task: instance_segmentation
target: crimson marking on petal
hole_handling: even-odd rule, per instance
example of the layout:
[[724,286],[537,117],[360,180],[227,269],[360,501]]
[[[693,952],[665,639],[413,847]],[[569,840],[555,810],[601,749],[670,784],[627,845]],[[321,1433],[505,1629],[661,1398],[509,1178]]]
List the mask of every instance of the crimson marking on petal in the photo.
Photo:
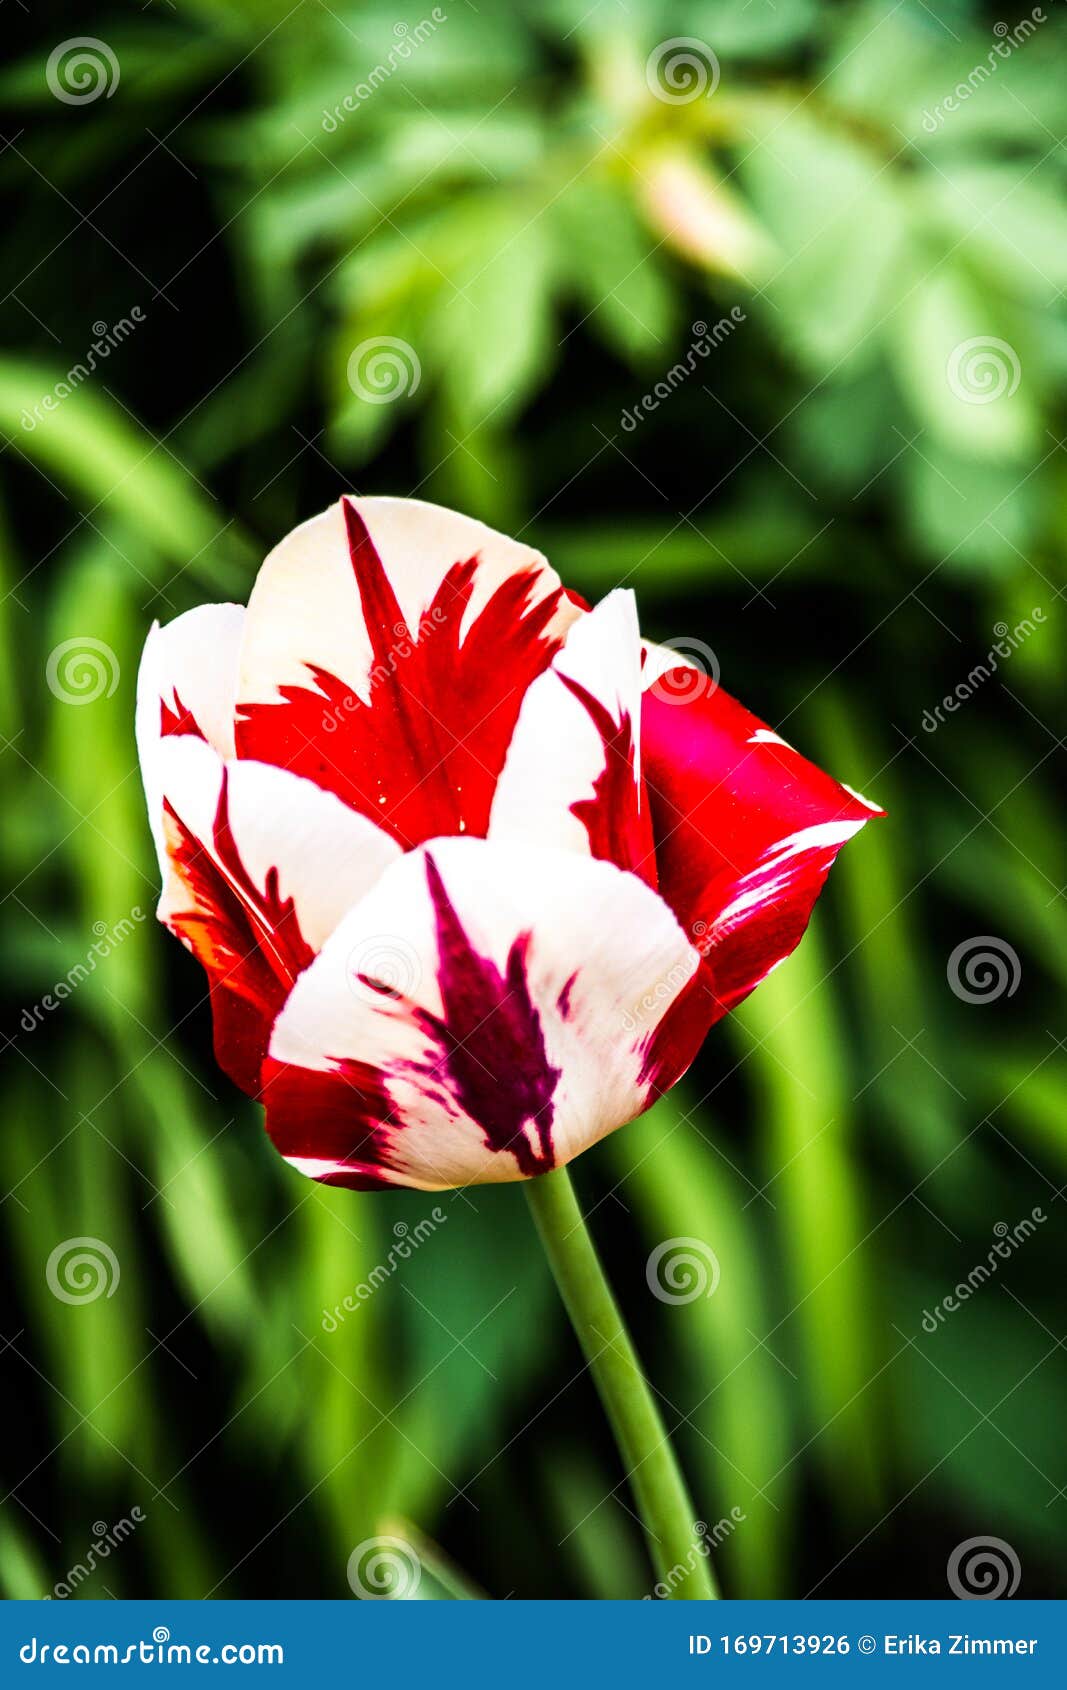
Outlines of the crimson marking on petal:
[[557,1011],[563,1021],[569,1019],[571,1008],[571,996],[577,977],[577,971],[575,971],[567,979],[558,995],[557,1002]]
[[387,1167],[392,1106],[381,1070],[357,1059],[335,1059],[330,1071],[312,1070],[268,1056],[263,1064],[261,1101],[265,1104],[267,1133],[281,1154],[298,1165],[305,1163],[323,1167],[312,1176],[322,1183],[359,1190],[390,1189],[396,1184],[380,1170]]
[[301,932],[293,898],[281,898],[277,868],[269,868],[262,890],[256,887],[245,867],[231,829],[228,800],[228,771],[224,768],[212,829],[213,854],[185,825],[168,800],[164,800],[164,822],[168,837],[168,855],[192,902],[192,908],[168,915],[167,923],[197,957],[209,975],[213,1012],[216,1056],[222,1069],[250,1096],[258,1092],[261,1064],[273,1022],[295,981],[316,955]]
[[339,677],[307,662],[314,686],[280,685],[281,702],[241,704],[236,727],[237,755],[277,764],[310,778],[386,829],[405,849],[445,833],[485,837],[493,795],[527,687],[549,664],[563,641],[546,633],[564,593],[560,587],[533,604],[538,572],[532,566],[501,581],[462,639],[461,626],[473,594],[479,563],[477,556],[456,562],[446,571],[415,632],[411,632],[381,558],[354,503],[342,500],[351,563],[372,652],[366,703]]
[[185,705],[176,690],[173,694],[174,702],[173,707],[168,705],[165,698],[160,698],[160,737],[176,735],[190,735],[206,741],[207,737],[190,709]]
[[586,709],[603,743],[605,765],[594,781],[594,796],[572,802],[571,811],[587,830],[591,855],[638,874],[656,889],[656,867],[649,812],[635,768],[635,741],[630,716],[624,710],[617,722],[607,707],[580,682],[563,673],[559,678]]
[[[426,875],[435,917],[443,1016],[417,1010],[419,1022],[443,1052],[442,1064],[462,1109],[481,1127],[488,1150],[513,1154],[523,1175],[531,1177],[556,1165],[551,1134],[554,1095],[561,1072],[548,1061],[540,1018],[529,992],[526,964],[532,935],[523,932],[512,943],[503,975],[492,960],[476,952],[452,904],[433,858],[426,854]],[[531,1144],[527,1129],[536,1137],[536,1148]]]

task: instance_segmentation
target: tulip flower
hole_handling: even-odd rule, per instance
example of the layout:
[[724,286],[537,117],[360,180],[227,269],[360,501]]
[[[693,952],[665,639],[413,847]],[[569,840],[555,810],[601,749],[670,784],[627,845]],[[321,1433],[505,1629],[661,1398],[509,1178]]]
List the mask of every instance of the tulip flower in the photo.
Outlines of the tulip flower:
[[633,593],[618,588],[591,610],[535,551],[461,515],[413,500],[348,497],[292,532],[264,561],[247,605],[204,605],[149,633],[138,682],[137,742],[163,886],[158,917],[200,961],[208,978],[217,1062],[240,1088],[264,1105],[267,1134],[292,1167],[326,1184],[362,1189],[407,1186],[427,1191],[522,1180],[586,1349],[609,1347],[596,1370],[654,1540],[673,1555],[685,1499],[650,1396],[635,1410],[611,1370],[642,1377],[562,1170],[574,1156],[638,1115],[686,1072],[711,1025],[743,999],[798,944],[838,849],[879,811],[806,760],[683,656],[641,640]]

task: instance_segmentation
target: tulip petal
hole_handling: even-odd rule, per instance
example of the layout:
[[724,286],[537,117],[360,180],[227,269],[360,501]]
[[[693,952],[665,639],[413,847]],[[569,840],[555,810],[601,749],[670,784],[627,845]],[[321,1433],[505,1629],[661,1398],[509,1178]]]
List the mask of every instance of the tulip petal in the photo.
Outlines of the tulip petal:
[[410,1185],[429,1190],[521,1179],[560,1165],[641,1111],[649,1100],[647,1053],[661,1019],[700,963],[663,901],[632,874],[575,852],[501,842],[451,838],[432,841],[398,861],[341,924],[293,990],[275,1025],[263,1074],[268,1134],[296,1168],[328,1183],[351,1186]]
[[687,1067],[709,1026],[741,1001],[799,943],[838,850],[880,810],[817,768],[694,666],[664,666],[656,653],[647,665],[642,715],[642,752],[656,847],[660,892],[703,957],[702,969],[659,1030],[648,1073],[657,1090],[666,1089]]
[[273,763],[310,778],[383,826],[407,849],[440,832],[485,835],[494,790],[525,689],[551,660],[571,622],[582,614],[565,596],[558,578],[539,554],[470,519],[419,501],[347,498],[293,532],[265,561],[251,596],[242,657],[236,737],[238,755]]
[[380,830],[331,795],[284,771],[249,761],[223,762],[205,742],[190,735],[165,739],[159,756],[167,869],[158,915],[200,960],[209,977],[217,1060],[226,1073],[249,1095],[258,1095],[262,1062],[273,1021],[294,984],[344,916],[400,854],[399,847]]
[[564,646],[526,693],[494,798],[489,837],[517,839],[579,851],[637,873],[654,887],[656,878],[650,819],[640,771],[638,734],[641,706],[641,645],[633,593],[617,588],[571,630]]
[[164,626],[153,624],[144,647],[137,682],[136,737],[151,826],[161,866],[165,870],[160,771],[160,750],[163,739],[172,735],[192,735],[208,742],[224,759],[235,755],[233,722],[239,655],[245,616],[245,607],[234,604],[207,604],[188,611]]

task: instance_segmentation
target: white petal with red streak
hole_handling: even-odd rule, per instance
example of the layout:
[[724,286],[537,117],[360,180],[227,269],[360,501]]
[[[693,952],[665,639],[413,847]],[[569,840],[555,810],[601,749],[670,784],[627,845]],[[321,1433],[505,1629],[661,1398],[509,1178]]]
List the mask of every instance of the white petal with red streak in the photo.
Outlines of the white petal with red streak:
[[[521,1134],[528,1154],[560,1165],[643,1110],[650,1096],[642,1076],[648,1043],[663,1015],[694,974],[699,960],[664,902],[631,874],[575,853],[495,841],[438,839],[404,856],[347,917],[297,984],[275,1024],[264,1074],[268,1132],[300,1170],[341,1183],[360,1183],[368,1170],[366,1142],[350,1155],[338,1147],[335,1129],[346,1102],[345,1063],[377,1075],[386,1101],[374,1166],[381,1181],[432,1189],[526,1178],[515,1151],[500,1146]],[[490,968],[502,988],[499,1011],[473,986],[443,930],[430,879],[434,871],[477,969]],[[301,1085],[314,1086],[335,1141],[328,1151],[307,1139]],[[546,1150],[518,1098],[532,1096],[550,1072],[550,1150]],[[472,1089],[484,1088],[511,1124],[492,1133],[468,1109]],[[513,1015],[523,1029],[528,1007],[531,1027],[514,1043],[500,1030]],[[375,989],[371,981],[385,959],[394,995]],[[508,969],[523,935],[529,936],[518,981]],[[440,1037],[436,1017],[461,1044],[458,1054]]]
[[[219,858],[212,839],[224,768],[227,775],[229,825],[242,862],[253,885],[262,888],[271,869],[277,870],[281,897],[292,897],[301,931],[310,946],[318,952],[342,919],[401,854],[400,848],[370,821],[312,783],[275,767],[246,760],[223,761],[202,741],[182,735],[164,741],[161,748],[161,782],[166,801],[217,864]],[[159,918],[166,921],[182,891],[172,869],[160,905]]]
[[[240,702],[276,702],[282,685],[307,685],[309,663],[329,672],[350,686],[356,698],[366,702],[373,656],[351,560],[341,500],[296,528],[272,550],[261,567],[251,595],[240,667]],[[464,635],[502,581],[525,570],[535,569],[539,579],[534,604],[561,585],[543,555],[471,518],[427,502],[395,497],[346,497],[364,522],[413,636],[450,567],[477,554],[480,562],[473,590],[460,630]],[[557,615],[560,631],[579,613],[565,601]]]
[[629,589],[615,589],[569,631],[566,642],[548,669],[531,684],[525,696],[493,802],[488,837],[555,846],[589,855],[589,832],[572,808],[575,803],[593,800],[596,781],[605,768],[605,744],[588,708],[566,682],[575,682],[600,703],[617,726],[626,715],[633,728],[634,802],[640,804],[639,728],[641,689],[641,646],[634,595]]
[[145,642],[137,682],[136,737],[151,826],[161,863],[163,850],[159,755],[163,709],[175,716],[186,711],[209,744],[224,758],[234,756],[234,715],[240,647],[246,614],[243,606],[232,604],[207,604],[188,611],[165,625],[154,624]]

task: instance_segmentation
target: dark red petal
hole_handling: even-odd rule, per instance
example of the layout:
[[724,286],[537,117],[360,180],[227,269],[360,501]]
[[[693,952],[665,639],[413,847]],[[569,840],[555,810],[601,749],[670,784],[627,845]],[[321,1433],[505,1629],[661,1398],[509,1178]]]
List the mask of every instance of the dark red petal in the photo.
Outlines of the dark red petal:
[[708,1027],[742,1000],[799,942],[837,852],[847,838],[880,811],[853,794],[790,747],[722,689],[710,685],[693,694],[692,671],[673,670],[642,697],[642,758],[654,834],[660,891],[704,960],[699,973],[658,1029],[646,1071],[656,1089],[664,1089],[685,1070]]

